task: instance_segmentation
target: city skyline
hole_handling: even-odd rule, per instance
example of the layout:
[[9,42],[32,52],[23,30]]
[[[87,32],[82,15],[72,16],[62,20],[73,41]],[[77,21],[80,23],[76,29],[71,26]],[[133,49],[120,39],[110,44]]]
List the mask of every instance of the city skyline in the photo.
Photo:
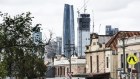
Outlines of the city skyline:
[[[34,0],[36,1],[30,0],[31,1],[25,0],[12,0],[14,1],[6,0],[1,0],[0,3],[1,11],[5,13],[9,13],[11,15],[15,15],[30,11],[31,12],[33,17],[36,17],[32,20],[34,24],[39,23],[43,25],[41,26],[43,30],[42,32],[47,34],[46,31],[51,30],[54,32],[54,36],[62,36],[63,18],[63,9],[65,2],[74,6],[75,24],[75,28],[77,28],[77,23],[76,19],[78,16],[77,12],[77,8],[79,9],[83,6],[84,0],[65,0],[57,1],[56,3],[56,0]],[[121,30],[136,30],[138,29],[140,25],[139,20],[140,14],[139,16],[140,11],[139,11],[136,9],[140,7],[140,1],[138,0],[117,0],[107,0],[109,1],[102,0],[85,0],[86,2],[88,1],[87,6],[87,13],[91,14],[91,20],[93,16],[94,18],[95,32],[99,32],[101,32],[98,34],[104,34],[105,32],[105,25],[111,25],[120,29]],[[80,12],[83,12],[83,7],[81,11],[80,9]],[[98,26],[100,26],[101,23],[101,27]],[[100,31],[99,31],[99,27],[100,29]],[[91,23],[91,25],[92,28],[92,25]],[[92,11],[93,9],[93,13]],[[93,15],[94,13],[94,17]],[[77,35],[76,33],[75,35]],[[91,22],[92,23],[92,20]],[[125,29],[126,28],[128,29]]]

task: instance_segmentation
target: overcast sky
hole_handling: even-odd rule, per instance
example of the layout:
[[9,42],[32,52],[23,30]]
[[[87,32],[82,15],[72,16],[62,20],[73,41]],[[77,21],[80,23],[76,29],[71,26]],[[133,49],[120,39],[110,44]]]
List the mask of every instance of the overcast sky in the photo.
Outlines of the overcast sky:
[[[43,34],[48,34],[47,32],[48,30],[52,30],[55,36],[62,36],[63,26],[63,19],[64,5],[65,3],[70,4],[74,6],[75,27],[75,30],[77,30],[77,9],[81,9],[80,12],[83,13],[83,9],[80,8],[84,5],[84,0],[0,0],[0,11],[2,11],[4,13],[8,13],[11,15],[21,14],[21,13],[30,11],[31,12],[33,17],[36,17],[33,19],[33,23],[35,24],[40,23],[42,24]],[[120,29],[121,30],[132,30],[139,31],[140,29],[140,0],[85,0],[86,3],[87,1],[87,10],[86,12],[91,14],[91,16],[92,22],[94,17],[95,32],[99,32],[99,34],[104,34],[105,25],[112,25],[112,27],[116,27]],[[91,22],[91,28],[93,24]],[[91,30],[92,32],[92,27]],[[101,27],[100,25],[101,23]]]

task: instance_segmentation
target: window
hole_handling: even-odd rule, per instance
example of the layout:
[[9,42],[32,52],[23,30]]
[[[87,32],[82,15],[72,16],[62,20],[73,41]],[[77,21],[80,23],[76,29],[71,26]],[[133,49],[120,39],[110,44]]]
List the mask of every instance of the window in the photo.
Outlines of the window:
[[137,56],[137,53],[134,53],[135,56]]
[[123,68],[123,54],[121,54],[121,68]]
[[86,46],[87,51],[89,48],[89,46]]
[[63,70],[64,76],[65,74],[65,68],[64,66]]
[[93,42],[93,45],[96,45],[96,42]]
[[99,72],[99,58],[97,54],[97,72]]
[[92,74],[92,56],[90,56],[90,69],[91,67],[90,71]]
[[84,68],[84,73],[86,73],[86,68]]
[[99,43],[99,47],[102,48],[102,44]]
[[60,67],[60,77],[62,74],[62,67]]
[[59,74],[59,67],[58,69],[58,76]]
[[116,53],[113,49],[112,51],[112,55],[116,55]]
[[[126,68],[130,67],[129,66],[128,62],[127,64],[126,62]],[[126,59],[128,56],[128,54],[126,54]]]
[[109,60],[107,56],[106,59],[106,67],[109,68]]
[[69,72],[69,68],[67,68],[67,74]]

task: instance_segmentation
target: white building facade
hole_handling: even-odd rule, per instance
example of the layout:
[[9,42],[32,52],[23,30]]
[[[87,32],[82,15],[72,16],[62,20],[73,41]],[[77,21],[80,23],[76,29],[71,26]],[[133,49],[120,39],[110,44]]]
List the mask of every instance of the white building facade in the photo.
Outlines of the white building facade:
[[[70,72],[70,64],[69,59],[68,59],[65,57],[61,56],[59,57],[55,59],[54,59],[55,73],[55,77],[68,77]],[[86,61],[85,59],[80,59],[76,56],[72,56],[71,59],[71,69],[72,75],[74,75],[85,74],[86,72],[86,63],[85,65]]]

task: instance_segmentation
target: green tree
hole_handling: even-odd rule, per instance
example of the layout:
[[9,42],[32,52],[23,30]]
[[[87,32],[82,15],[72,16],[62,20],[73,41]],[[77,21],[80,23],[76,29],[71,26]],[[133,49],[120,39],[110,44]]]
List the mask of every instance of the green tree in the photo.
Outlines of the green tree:
[[[3,19],[3,21],[0,25],[0,53],[1,53],[3,57],[3,61],[7,62],[6,63],[6,64],[1,62],[0,67],[2,67],[4,66],[5,71],[4,73],[0,73],[1,74],[0,77],[3,74],[7,74],[5,75],[12,77],[10,76],[20,77],[21,79],[25,77],[27,77],[30,79],[35,78],[33,77],[43,76],[46,70],[46,66],[44,64],[44,58],[42,57],[44,53],[44,46],[48,44],[51,39],[51,37],[48,42],[44,44],[45,43],[41,42],[37,45],[34,44],[32,38],[31,33],[32,35],[32,21],[33,17],[31,17],[31,13],[29,12],[26,13],[23,13],[19,15],[12,17],[5,13],[5,14],[2,13],[0,14]],[[33,53],[34,51],[38,52],[38,55],[37,55]],[[38,25],[39,24],[35,25],[38,26]]]
[[6,64],[7,65],[5,61],[1,61],[3,62],[0,62],[0,77],[2,78],[6,77],[7,73],[6,66],[7,68]]

